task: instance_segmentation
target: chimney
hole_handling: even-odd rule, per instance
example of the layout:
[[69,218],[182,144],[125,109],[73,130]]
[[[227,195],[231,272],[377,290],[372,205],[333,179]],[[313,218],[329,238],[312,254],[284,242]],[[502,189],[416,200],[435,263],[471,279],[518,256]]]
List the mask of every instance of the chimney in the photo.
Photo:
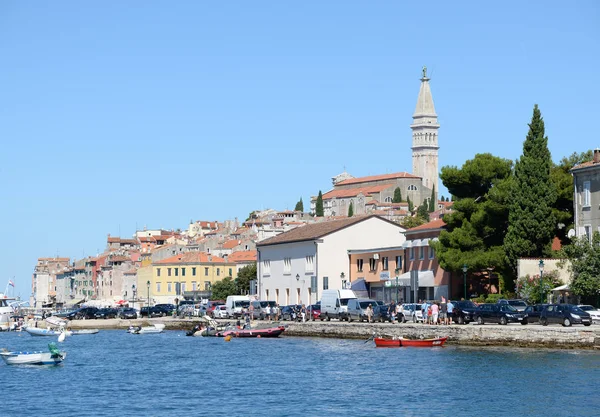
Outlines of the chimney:
[[594,151],[593,156],[593,162],[596,163],[600,163],[600,149],[598,148],[597,147]]

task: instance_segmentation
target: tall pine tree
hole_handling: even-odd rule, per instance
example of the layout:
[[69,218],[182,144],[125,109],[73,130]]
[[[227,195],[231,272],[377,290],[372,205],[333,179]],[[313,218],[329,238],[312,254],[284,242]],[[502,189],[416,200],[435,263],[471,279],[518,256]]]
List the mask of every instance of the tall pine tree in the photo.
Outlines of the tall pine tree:
[[504,248],[509,266],[516,275],[517,260],[522,257],[529,257],[540,258],[551,253],[551,242],[556,233],[556,222],[552,210],[557,198],[556,188],[550,177],[550,172],[552,165],[551,155],[547,145],[549,140],[545,135],[545,128],[541,113],[536,103],[534,108],[528,134],[523,144],[523,152],[515,166],[511,197],[509,205],[509,217],[508,228],[504,241]]
[[303,212],[304,210],[302,198],[300,198],[300,199],[297,203],[295,207],[295,211],[298,211]]
[[350,202],[350,204],[348,210],[348,217],[352,217],[354,214],[353,202]]
[[323,199],[321,190],[319,190],[318,196],[316,201],[315,214],[318,217],[322,217],[324,216]]
[[414,204],[413,203],[407,195],[408,210],[411,214],[414,208]]
[[435,211],[435,209],[437,204],[435,196],[435,186],[433,186],[432,191],[431,197],[429,201],[428,211],[431,213],[431,212]]
[[402,201],[402,196],[400,187],[396,187],[395,191],[394,189],[394,194],[392,202],[395,203],[401,203]]

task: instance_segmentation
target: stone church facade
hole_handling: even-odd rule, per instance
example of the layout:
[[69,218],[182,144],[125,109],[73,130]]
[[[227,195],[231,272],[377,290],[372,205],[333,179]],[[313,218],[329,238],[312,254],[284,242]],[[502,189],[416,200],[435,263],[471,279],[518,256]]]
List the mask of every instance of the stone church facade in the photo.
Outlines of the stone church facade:
[[[323,194],[324,216],[347,216],[349,207],[352,203],[354,214],[368,214],[373,202],[386,203],[391,203],[396,187],[400,188],[404,202],[409,198],[413,203],[415,208],[430,198],[434,189],[436,203],[438,192],[438,130],[440,126],[438,122],[428,78],[424,67],[415,111],[413,115],[413,122],[410,126],[412,130],[412,154],[413,166],[412,173],[402,172],[356,178],[345,171],[332,178],[333,189]],[[317,196],[312,196],[311,201],[311,212],[315,213]]]

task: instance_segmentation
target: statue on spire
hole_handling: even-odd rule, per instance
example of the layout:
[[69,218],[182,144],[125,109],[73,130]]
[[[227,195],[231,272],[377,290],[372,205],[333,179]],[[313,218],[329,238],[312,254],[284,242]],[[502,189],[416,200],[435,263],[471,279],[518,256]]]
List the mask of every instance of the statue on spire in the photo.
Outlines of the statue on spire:
[[425,66],[423,66],[422,70],[422,74],[423,78],[427,78],[427,67]]

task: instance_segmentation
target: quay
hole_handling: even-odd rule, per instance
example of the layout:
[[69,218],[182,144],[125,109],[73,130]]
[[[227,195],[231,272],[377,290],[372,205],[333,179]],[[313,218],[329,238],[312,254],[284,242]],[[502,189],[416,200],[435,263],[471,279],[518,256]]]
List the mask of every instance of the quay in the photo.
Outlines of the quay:
[[[600,325],[564,327],[557,325],[542,326],[538,324],[521,325],[511,324],[505,326],[490,324],[480,325],[472,324],[464,325],[454,324],[446,326],[405,323],[352,323],[333,321],[308,321],[304,323],[283,321],[279,323],[287,326],[285,336],[338,338],[343,339],[367,339],[375,334],[388,337],[423,338],[431,338],[441,336],[448,336],[447,344],[474,346],[500,346],[572,349],[600,349]],[[183,319],[167,317],[163,318],[124,320],[118,319],[96,320],[76,320],[68,322],[71,329],[126,329],[131,325],[148,325],[154,323],[164,323],[166,330],[189,330],[200,321],[196,318]],[[42,321],[38,327],[46,328],[46,324]],[[224,323],[232,320],[216,320]],[[260,320],[253,323],[268,323]]]

